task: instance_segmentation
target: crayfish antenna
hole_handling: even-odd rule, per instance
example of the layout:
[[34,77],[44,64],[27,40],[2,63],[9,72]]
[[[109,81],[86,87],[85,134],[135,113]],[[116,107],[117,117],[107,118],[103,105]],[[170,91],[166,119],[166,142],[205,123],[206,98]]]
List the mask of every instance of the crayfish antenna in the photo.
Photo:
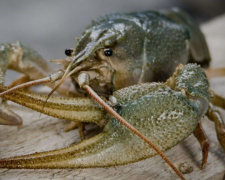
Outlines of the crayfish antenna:
[[84,89],[88,92],[91,97],[97,101],[107,112],[113,116],[121,123],[135,134],[145,141],[145,142],[149,144],[149,146],[153,148],[157,153],[157,154],[161,156],[174,171],[180,178],[180,179],[184,180],[185,179],[181,173],[179,171],[173,164],[164,154],[160,149],[145,136],[135,128],[122,117],[116,112],[106,103],[95,93],[90,86],[86,85],[84,85],[83,88]]
[[63,72],[64,71],[61,70],[57,71],[58,72],[51,74],[53,75],[50,75],[47,77],[41,79],[30,81],[26,83],[21,84],[13,87],[5,91],[0,93],[0,97],[5,96],[3,95],[9,94],[15,91],[20,89],[29,87],[35,85],[42,84],[46,83],[53,82],[61,78],[63,73]]
[[74,68],[71,72],[70,70],[73,64],[72,63],[74,62],[71,62],[66,69],[66,70],[60,81],[58,83],[51,91],[48,95],[46,101],[46,103],[49,98],[54,92],[57,88],[59,88],[66,79],[67,78],[69,77],[74,73],[80,70],[81,68],[82,67]]
[[51,60],[49,61],[57,64],[62,65],[66,67],[71,63],[71,60],[69,59],[53,59],[55,60]]
[[42,112],[44,109],[45,105],[50,97],[57,89],[58,88],[59,88],[61,84],[65,81],[69,74],[70,69],[72,65],[72,61],[68,66],[65,72],[62,77],[58,83],[58,85],[57,83],[55,87],[53,87],[53,88],[49,94],[47,96],[45,103],[43,105]]
[[35,85],[42,84],[50,82],[49,77],[46,77],[44,78],[32,81],[30,81],[26,83],[20,84],[9,89],[1,93],[0,92],[0,97],[5,96],[3,95],[9,94],[15,91],[20,89],[29,87]]
[[53,88],[49,94],[48,95],[46,101],[46,103],[49,98],[55,91],[59,86],[60,88],[60,86],[66,79],[67,78],[70,71],[70,69],[72,65],[72,63],[70,63],[67,68],[65,72],[62,77],[58,83],[58,85],[57,83],[55,87],[53,87]]
[[74,73],[80,70],[82,67],[75,68],[71,71],[70,71],[73,64],[73,61],[71,61],[71,62],[67,67],[65,71],[65,72],[60,80],[56,85],[47,96],[46,100],[43,106],[42,110],[44,110],[45,105],[50,97],[54,92],[54,91],[58,89],[66,79]]

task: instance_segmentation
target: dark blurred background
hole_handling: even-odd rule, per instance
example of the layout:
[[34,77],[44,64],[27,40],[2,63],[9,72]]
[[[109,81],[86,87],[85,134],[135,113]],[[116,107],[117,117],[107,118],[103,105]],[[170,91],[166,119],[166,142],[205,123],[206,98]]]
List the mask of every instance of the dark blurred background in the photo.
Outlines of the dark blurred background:
[[82,31],[91,21],[91,20],[103,15],[118,12],[133,12],[149,10],[155,10],[175,7],[179,7],[187,11],[201,23],[225,12],[225,0],[183,0],[185,1],[177,0],[109,0],[68,0],[64,1],[60,0],[40,0],[36,1],[32,0],[22,0],[18,1],[10,0],[0,0],[0,42],[14,42],[19,40],[29,45],[35,49],[48,60],[52,59],[65,58],[64,49],[76,46],[75,45],[75,37],[79,37]]

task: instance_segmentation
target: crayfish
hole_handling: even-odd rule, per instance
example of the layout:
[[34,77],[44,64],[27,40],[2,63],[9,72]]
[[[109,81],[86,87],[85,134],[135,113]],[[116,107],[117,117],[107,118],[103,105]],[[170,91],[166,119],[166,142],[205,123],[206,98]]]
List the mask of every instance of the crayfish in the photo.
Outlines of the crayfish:
[[[205,115],[215,122],[217,134],[221,145],[225,150],[225,130],[219,113],[213,109],[212,104],[225,108],[222,103],[224,99],[210,90],[206,74],[200,66],[207,67],[210,61],[210,57],[204,36],[189,16],[184,12],[177,9],[157,12],[151,11],[126,14],[116,14],[103,17],[95,21],[84,31],[75,48],[65,50],[67,58],[52,61],[64,65],[64,70],[60,70],[47,76],[46,71],[52,71],[42,58],[33,50],[20,43],[14,44],[3,44],[0,48],[1,58],[0,81],[1,85],[0,89],[2,98],[0,124],[21,125],[22,119],[10,110],[5,100],[10,100],[35,110],[51,116],[76,122],[81,126],[83,122],[94,123],[104,128],[101,133],[80,143],[63,149],[4,159],[0,160],[0,168],[29,168],[33,169],[54,168],[73,168],[100,167],[120,165],[138,161],[160,154],[171,166],[182,180],[183,177],[162,153],[179,143],[193,133],[200,143],[202,150],[202,169],[206,165],[208,153],[209,143],[199,120]],[[48,96],[18,90],[27,87],[48,82],[52,82],[49,86],[54,87]],[[11,89],[4,87],[4,75],[7,68],[21,72],[26,75],[13,83]],[[61,93],[68,93],[65,86],[61,86],[63,82],[67,81],[67,77],[71,77],[75,91],[75,97],[60,98],[51,95],[55,90]],[[83,140],[82,128],[80,128],[80,133]],[[89,98],[88,93],[96,100]],[[145,141],[139,141],[140,136]],[[208,74],[213,71],[208,70]],[[59,80],[58,84],[54,83]]]

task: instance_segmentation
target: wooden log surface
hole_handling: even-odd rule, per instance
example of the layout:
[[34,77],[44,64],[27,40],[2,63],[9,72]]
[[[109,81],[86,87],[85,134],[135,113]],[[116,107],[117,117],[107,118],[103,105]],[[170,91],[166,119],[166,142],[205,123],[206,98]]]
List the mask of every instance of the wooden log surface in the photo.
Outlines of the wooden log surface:
[[[0,158],[10,157],[19,155],[62,148],[68,146],[73,143],[79,142],[78,130],[74,130],[69,132],[64,132],[65,127],[68,125],[68,122],[49,117],[31,110],[12,103],[10,103],[18,114],[20,114],[23,118],[23,126],[19,129],[15,127],[0,126]],[[151,179],[170,180],[177,179],[177,176],[159,156],[155,156],[155,157],[131,164],[121,166],[105,168],[72,169],[58,170],[14,170],[0,169],[0,180],[11,179],[75,179],[80,180],[86,179],[90,180],[105,179],[119,179],[123,180],[127,179],[131,180],[136,179]],[[225,154],[218,142],[216,136],[213,123],[206,118],[203,118],[203,126],[206,132],[210,142],[210,151],[207,165],[204,170],[200,170],[201,158],[201,149],[199,144],[192,134],[184,141],[175,147],[169,150],[164,154],[178,167],[188,174],[184,174],[186,179],[199,180],[218,180],[223,179],[225,174]],[[212,58],[211,67],[225,67],[225,14],[208,22],[201,26],[202,29],[206,36],[209,46]],[[211,86],[212,89],[225,97],[225,78],[215,78],[210,80]],[[90,134],[93,127],[89,127],[88,133]],[[225,118],[225,113],[221,110],[224,118]],[[192,172],[187,172],[192,170]]]

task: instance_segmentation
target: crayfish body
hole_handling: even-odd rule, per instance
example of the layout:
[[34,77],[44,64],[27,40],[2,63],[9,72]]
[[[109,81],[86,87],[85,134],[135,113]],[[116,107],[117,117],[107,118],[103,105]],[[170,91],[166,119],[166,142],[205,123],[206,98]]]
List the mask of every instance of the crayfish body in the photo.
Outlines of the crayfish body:
[[[75,48],[65,51],[69,57],[67,59],[55,60],[55,62],[62,64],[66,70],[64,76],[69,75],[71,76],[74,87],[72,91],[71,84],[67,83],[68,87],[57,86],[57,92],[65,94],[75,92],[76,96],[83,96],[87,93],[82,89],[83,83],[80,77],[87,77],[87,82],[98,94],[107,98],[116,90],[136,84],[147,82],[161,82],[171,77],[178,64],[186,64],[192,62],[197,63],[203,66],[207,66],[210,61],[210,57],[207,45],[203,35],[198,27],[192,19],[184,12],[178,9],[157,12],[153,11],[149,11],[137,13],[119,14],[109,15],[92,22],[92,24],[86,28],[81,37],[78,41]],[[11,87],[32,80],[43,78],[52,73],[52,69],[46,64],[41,56],[33,50],[25,46],[21,43],[15,44],[2,44],[0,54],[1,58],[0,79],[1,85],[4,85],[4,76],[7,69],[12,69],[24,73],[24,76],[19,79],[11,85]],[[3,114],[0,119],[0,124],[17,125],[21,124],[22,120],[7,107],[7,111],[3,110],[1,114]],[[8,105],[3,101],[2,107]],[[66,78],[62,78],[61,84]],[[56,80],[61,78],[60,75]],[[54,81],[50,78],[50,82]]]
[[[19,64],[18,69],[13,66],[14,70],[21,71],[22,68],[26,76],[30,76],[31,63],[27,60],[30,54],[32,58],[34,54],[29,48],[24,48],[28,55],[24,61],[22,45],[18,45],[17,57],[14,50],[16,45],[12,45],[8,58],[4,58],[7,62],[0,70],[0,91],[5,91],[4,98],[51,116],[80,123],[89,122],[102,126],[106,125],[101,133],[90,139],[63,149],[5,159],[0,160],[0,168],[61,168],[84,167],[99,167],[119,165],[138,161],[158,154],[144,142],[140,141],[136,135],[126,128],[91,99],[87,97],[65,98],[49,97],[68,78],[71,77],[76,91],[76,96],[86,95],[86,91],[90,94],[85,87],[90,86],[100,95],[105,97],[107,103],[113,96],[114,102],[109,102],[117,113],[140,132],[149,139],[162,151],[168,150],[193,133],[201,145],[203,157],[202,168],[204,168],[207,160],[209,144],[200,121],[201,117],[206,115],[215,122],[217,134],[221,145],[225,149],[225,133],[219,113],[213,110],[212,103],[224,108],[220,103],[222,98],[210,91],[208,81],[203,69],[198,64],[204,67],[209,65],[210,57],[204,36],[192,20],[186,13],[174,8],[173,10],[156,12],[152,11],[124,14],[116,14],[103,17],[94,22],[84,31],[75,48],[66,51],[67,59],[53,60],[64,66],[65,72],[58,71],[42,81],[37,82],[53,82],[60,80],[48,96],[39,95],[28,92],[21,92],[12,88],[13,92],[3,87],[5,70],[12,67],[7,65],[15,61]],[[36,78],[31,76],[30,80]],[[184,66],[179,64],[189,64]],[[5,122],[0,119],[0,123]]]

